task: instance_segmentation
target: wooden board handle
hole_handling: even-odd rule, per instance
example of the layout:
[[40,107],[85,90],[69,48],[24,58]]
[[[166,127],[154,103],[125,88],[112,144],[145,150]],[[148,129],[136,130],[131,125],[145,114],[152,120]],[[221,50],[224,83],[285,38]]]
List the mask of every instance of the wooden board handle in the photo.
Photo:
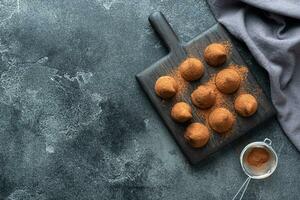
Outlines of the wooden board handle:
[[170,51],[174,51],[179,48],[180,48],[181,44],[176,34],[168,22],[165,17],[162,13],[157,11],[157,12],[152,13],[148,18],[150,23],[154,29],[158,34],[170,50]]

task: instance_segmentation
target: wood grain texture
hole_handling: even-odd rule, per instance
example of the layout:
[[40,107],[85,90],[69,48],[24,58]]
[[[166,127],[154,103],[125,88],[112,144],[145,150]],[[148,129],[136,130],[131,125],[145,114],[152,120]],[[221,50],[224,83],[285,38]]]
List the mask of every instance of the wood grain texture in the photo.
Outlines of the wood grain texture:
[[[214,42],[221,42],[228,41],[232,44],[230,35],[221,25],[217,24],[212,27],[189,42],[184,44],[179,41],[178,38],[165,18],[160,12],[154,12],[149,18],[150,23],[170,50],[169,54],[155,63],[143,71],[135,76],[148,96],[183,152],[191,163],[195,164],[202,160],[222,147],[243,135],[275,114],[275,111],[270,101],[263,92],[262,89],[258,97],[259,107],[255,115],[249,118],[245,118],[237,116],[236,122],[231,133],[225,136],[221,136],[213,131],[212,136],[208,144],[204,147],[200,149],[192,148],[185,140],[183,136],[187,124],[180,124],[173,121],[170,116],[171,107],[178,101],[174,98],[168,101],[162,101],[162,99],[155,94],[154,87],[156,81],[159,77],[170,73],[177,68],[182,61],[188,57],[196,57],[203,61],[205,67],[205,74],[200,80],[192,82],[187,89],[186,95],[182,96],[180,100],[187,102],[191,104],[190,95],[195,88],[201,84],[206,82],[210,79],[211,75],[223,69],[230,64],[246,65],[245,63],[237,51],[236,48],[232,47],[231,56],[223,66],[216,68],[211,67],[204,62],[203,59],[204,58],[203,53],[206,46]],[[259,90],[260,87],[250,71],[246,80],[249,91]],[[204,123],[202,118],[196,114],[198,112],[196,107],[192,106],[193,112],[193,117],[192,122],[200,122]],[[229,105],[229,109],[234,112],[233,103]],[[234,100],[235,96],[233,94],[230,98]]]

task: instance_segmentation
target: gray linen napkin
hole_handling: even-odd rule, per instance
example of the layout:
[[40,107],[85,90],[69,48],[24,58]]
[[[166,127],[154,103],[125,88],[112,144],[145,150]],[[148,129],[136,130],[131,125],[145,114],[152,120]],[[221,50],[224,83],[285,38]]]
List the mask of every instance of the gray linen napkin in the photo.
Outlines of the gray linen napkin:
[[270,77],[271,89],[271,97],[278,113],[277,116],[282,127],[287,135],[300,152],[300,0],[207,0],[218,21],[222,24],[236,37],[244,41],[260,65],[266,69]]

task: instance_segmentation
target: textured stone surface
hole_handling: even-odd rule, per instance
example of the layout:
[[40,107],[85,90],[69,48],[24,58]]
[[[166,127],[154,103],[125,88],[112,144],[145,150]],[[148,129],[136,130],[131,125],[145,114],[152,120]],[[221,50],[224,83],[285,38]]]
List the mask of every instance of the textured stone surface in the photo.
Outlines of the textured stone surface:
[[[271,178],[261,181],[252,181],[244,199],[299,199],[300,158],[299,154],[283,133],[275,118],[217,153],[198,166],[190,166],[187,162],[136,81],[134,75],[165,55],[166,51],[148,23],[147,18],[150,13],[158,9],[164,12],[178,34],[183,40],[187,41],[213,25],[215,21],[205,1],[137,0],[41,0],[6,0],[0,2],[0,158],[0,199],[21,200],[26,199],[129,199],[171,199],[231,199],[245,178],[239,164],[239,153],[247,143],[268,137],[272,139],[279,156],[278,169]],[[268,90],[266,75],[256,64],[242,44],[242,53],[264,87]]]

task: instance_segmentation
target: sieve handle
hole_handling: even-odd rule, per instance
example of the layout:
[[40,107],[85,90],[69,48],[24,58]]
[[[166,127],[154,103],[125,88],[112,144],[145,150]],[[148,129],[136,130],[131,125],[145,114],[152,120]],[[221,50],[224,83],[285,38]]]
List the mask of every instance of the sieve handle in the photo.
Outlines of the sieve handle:
[[251,177],[248,177],[239,189],[238,191],[232,199],[233,200],[235,200],[240,193],[241,192],[242,192],[240,197],[239,200],[243,200],[242,199],[246,191],[251,180]]
[[267,138],[265,138],[263,142],[269,146],[273,145],[272,144],[272,143],[271,139]]

